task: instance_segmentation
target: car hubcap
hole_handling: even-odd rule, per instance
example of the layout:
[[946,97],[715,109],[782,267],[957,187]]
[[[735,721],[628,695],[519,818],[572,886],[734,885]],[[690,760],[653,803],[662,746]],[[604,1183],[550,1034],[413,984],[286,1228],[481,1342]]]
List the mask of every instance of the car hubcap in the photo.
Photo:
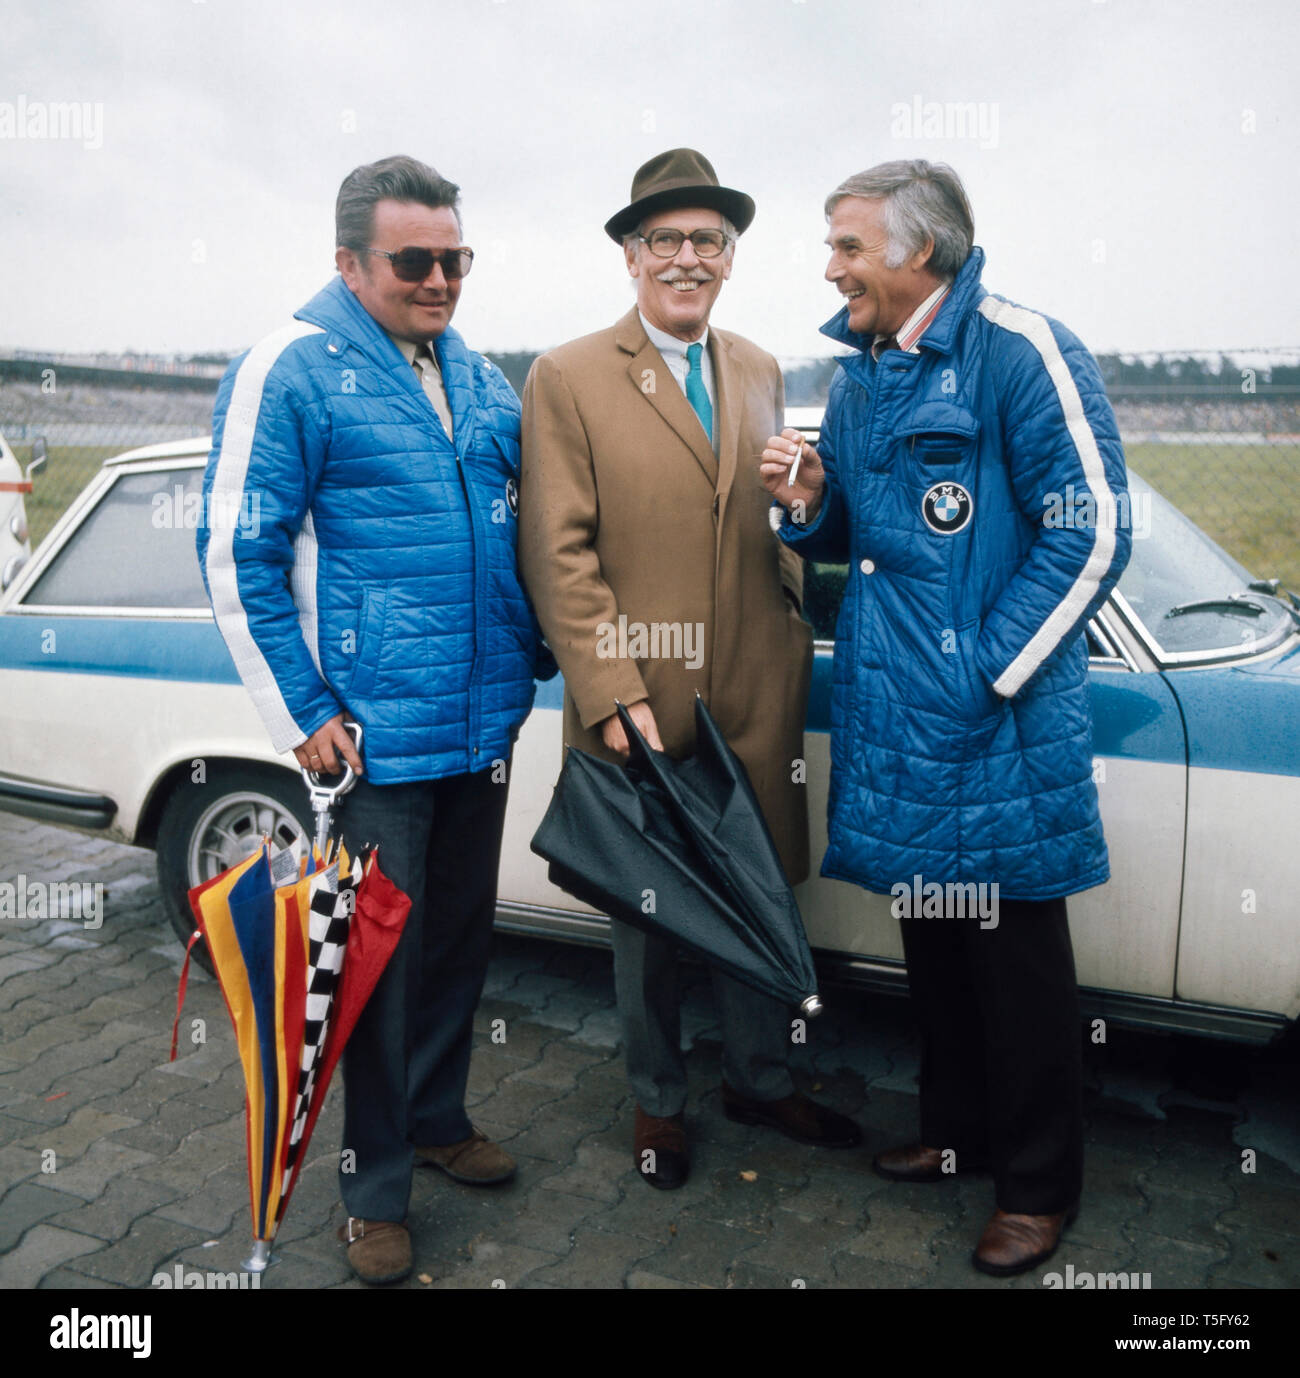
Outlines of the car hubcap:
[[191,836],[187,861],[187,874],[191,888],[211,879],[232,867],[256,851],[264,834],[269,836],[273,850],[289,847],[299,859],[304,853],[308,841],[297,819],[277,800],[257,792],[224,796],[202,814]]

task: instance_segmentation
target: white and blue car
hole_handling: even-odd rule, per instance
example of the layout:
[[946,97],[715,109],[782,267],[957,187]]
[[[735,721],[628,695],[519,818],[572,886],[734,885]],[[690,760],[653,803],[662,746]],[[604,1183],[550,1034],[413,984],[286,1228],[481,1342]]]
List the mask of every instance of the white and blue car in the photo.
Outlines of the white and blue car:
[[[1086,1010],[1118,1021],[1252,1042],[1266,1042],[1300,1015],[1300,611],[1277,584],[1256,579],[1132,473],[1133,558],[1113,596],[1088,627],[1097,778],[1112,870],[1109,883],[1070,900],[1071,925]],[[266,832],[280,845],[299,846],[310,820],[305,789],[292,757],[275,755],[214,624],[195,559],[195,524],[222,517],[201,512],[201,478],[210,442],[199,439],[141,448],[108,461],[0,597],[0,808],[93,830],[156,850],[160,880],[178,934],[192,929],[185,890],[240,860]],[[585,943],[607,941],[607,921],[547,882],[546,865],[528,849],[561,764],[561,685],[544,683],[516,750],[501,873],[499,927]],[[880,991],[906,991],[901,942],[889,898],[816,877],[797,890],[812,945],[826,976]],[[818,638],[806,740],[814,857],[824,851],[830,673],[840,570],[811,568],[805,606]],[[791,416],[811,437],[816,417]]]

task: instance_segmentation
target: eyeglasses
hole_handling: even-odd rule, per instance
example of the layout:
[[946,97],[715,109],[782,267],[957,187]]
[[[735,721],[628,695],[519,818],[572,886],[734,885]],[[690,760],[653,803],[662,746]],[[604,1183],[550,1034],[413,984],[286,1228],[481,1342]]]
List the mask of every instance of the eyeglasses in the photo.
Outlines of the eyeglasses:
[[671,259],[677,255],[685,239],[689,239],[697,256],[701,258],[713,258],[721,254],[731,240],[721,229],[701,229],[686,235],[677,229],[655,229],[650,236],[638,235],[639,239],[648,245],[652,254],[663,259]]
[[406,247],[394,252],[366,248],[364,252],[387,258],[391,262],[394,275],[404,282],[422,282],[428,278],[436,261],[441,267],[447,281],[460,280],[470,272],[474,256],[473,250],[469,248],[448,249],[437,253],[427,248],[417,247]]

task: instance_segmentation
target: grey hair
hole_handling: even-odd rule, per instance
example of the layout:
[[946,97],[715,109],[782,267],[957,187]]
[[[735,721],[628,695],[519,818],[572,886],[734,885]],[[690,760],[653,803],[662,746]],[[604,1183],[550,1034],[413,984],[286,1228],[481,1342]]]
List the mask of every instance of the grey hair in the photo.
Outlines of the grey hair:
[[899,160],[884,163],[845,179],[826,199],[824,210],[828,221],[837,203],[847,195],[883,201],[888,246],[885,259],[885,267],[896,268],[933,239],[934,247],[928,266],[935,275],[948,281],[954,279],[969,255],[974,239],[973,217],[965,190],[956,172],[946,164],[915,160]]
[[336,202],[336,245],[358,251],[368,248],[373,228],[374,208],[379,200],[390,199],[401,202],[413,202],[433,209],[450,208],[455,216],[459,233],[464,236],[459,204],[459,187],[441,176],[435,169],[411,157],[398,155],[356,168],[343,180]]
[[[644,221],[622,237],[622,244],[625,250],[635,245],[634,252],[640,254],[640,237],[644,234]],[[733,248],[739,236],[735,226],[730,220],[722,216],[722,228],[729,242],[723,253],[727,253],[727,248]]]

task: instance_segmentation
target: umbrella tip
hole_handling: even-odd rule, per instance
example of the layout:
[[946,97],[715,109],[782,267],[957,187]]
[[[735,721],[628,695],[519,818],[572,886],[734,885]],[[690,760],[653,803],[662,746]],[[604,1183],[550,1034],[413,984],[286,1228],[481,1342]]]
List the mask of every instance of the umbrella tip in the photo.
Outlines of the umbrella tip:
[[824,1012],[824,1006],[818,994],[814,993],[803,1000],[800,1006],[801,1012],[809,1018],[814,1018]]
[[266,1270],[271,1261],[271,1244],[270,1240],[254,1239],[252,1245],[252,1252],[241,1264],[242,1270],[253,1273],[259,1273]]

